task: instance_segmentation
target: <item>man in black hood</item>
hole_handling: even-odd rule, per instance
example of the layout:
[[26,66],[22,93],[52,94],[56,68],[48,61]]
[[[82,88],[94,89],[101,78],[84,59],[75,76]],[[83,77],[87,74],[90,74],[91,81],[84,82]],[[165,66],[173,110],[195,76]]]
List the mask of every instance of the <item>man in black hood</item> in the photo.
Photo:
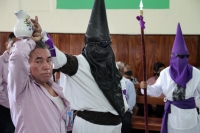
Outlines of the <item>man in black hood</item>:
[[44,37],[47,40],[46,43],[49,44],[49,47],[54,65],[54,69],[59,69],[60,72],[62,72],[60,79],[60,84],[64,89],[64,94],[67,99],[70,102],[72,110],[78,110],[77,116],[76,116],[73,129],[73,133],[121,133],[121,118],[124,114],[128,108],[125,98],[122,93],[121,81],[122,77],[120,73],[116,67],[115,59],[113,51],[111,47],[111,41],[107,21],[105,5],[104,0],[95,0],[91,16],[85,36],[85,46],[83,49],[81,54],[77,56],[73,56],[68,54],[65,54],[60,51],[54,46],[52,41],[48,35]]

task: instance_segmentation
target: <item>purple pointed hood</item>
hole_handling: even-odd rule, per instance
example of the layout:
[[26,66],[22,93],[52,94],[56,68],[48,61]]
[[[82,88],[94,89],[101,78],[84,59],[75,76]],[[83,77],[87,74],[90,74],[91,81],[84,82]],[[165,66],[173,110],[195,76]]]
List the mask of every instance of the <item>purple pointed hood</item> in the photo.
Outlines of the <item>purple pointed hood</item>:
[[171,77],[177,85],[179,85],[184,88],[186,88],[186,85],[188,81],[192,78],[192,66],[188,64],[188,60],[187,55],[189,55],[184,39],[183,35],[182,34],[181,28],[179,23],[178,23],[176,36],[175,39],[174,44],[172,50],[172,55],[170,61],[170,75]]
[[181,31],[180,23],[178,23],[176,36],[175,39],[174,44],[172,49],[172,53],[177,54],[184,55],[188,55],[189,54],[185,43],[184,38],[182,34],[182,29]]

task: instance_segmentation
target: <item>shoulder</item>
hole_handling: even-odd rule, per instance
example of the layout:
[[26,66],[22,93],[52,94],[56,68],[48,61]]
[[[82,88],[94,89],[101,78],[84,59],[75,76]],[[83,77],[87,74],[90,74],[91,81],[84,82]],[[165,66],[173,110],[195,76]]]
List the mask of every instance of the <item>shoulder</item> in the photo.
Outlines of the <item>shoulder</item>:
[[77,59],[81,59],[81,60],[86,58],[81,54],[78,55],[74,55]]
[[134,87],[133,83],[128,79],[127,79],[123,77],[122,79],[123,79],[127,87],[132,87],[130,88]]
[[125,83],[129,83],[129,81],[132,82],[130,80],[123,77],[122,76],[122,79]]
[[192,70],[193,76],[198,76],[199,78],[200,74],[200,70],[194,67],[192,67],[193,69]]
[[199,73],[200,71],[200,70],[195,67],[192,66],[194,72],[195,72]]
[[77,55],[76,57],[78,61],[79,67],[84,68],[88,68],[86,69],[90,68],[89,64],[86,58],[81,54]]
[[160,76],[169,75],[169,71],[170,67],[167,67],[160,72]]
[[162,73],[166,72],[169,72],[170,66],[167,67],[160,72],[164,72]]

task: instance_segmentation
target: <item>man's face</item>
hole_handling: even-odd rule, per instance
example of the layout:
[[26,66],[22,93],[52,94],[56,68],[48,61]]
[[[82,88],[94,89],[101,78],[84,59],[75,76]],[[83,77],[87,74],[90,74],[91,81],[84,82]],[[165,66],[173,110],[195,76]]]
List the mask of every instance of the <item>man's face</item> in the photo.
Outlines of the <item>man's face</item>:
[[40,84],[44,84],[45,83],[51,78],[52,74],[52,64],[50,52],[49,53],[48,49],[36,48],[35,50],[31,52],[29,60],[30,68],[30,72],[35,81]]
[[127,65],[124,67],[124,71],[126,72],[130,70],[131,70],[131,66]]
[[[130,79],[132,74],[132,70],[130,65],[126,65],[124,68],[124,73],[126,74],[122,75],[126,78],[129,78]],[[129,74],[127,74],[128,71]]]

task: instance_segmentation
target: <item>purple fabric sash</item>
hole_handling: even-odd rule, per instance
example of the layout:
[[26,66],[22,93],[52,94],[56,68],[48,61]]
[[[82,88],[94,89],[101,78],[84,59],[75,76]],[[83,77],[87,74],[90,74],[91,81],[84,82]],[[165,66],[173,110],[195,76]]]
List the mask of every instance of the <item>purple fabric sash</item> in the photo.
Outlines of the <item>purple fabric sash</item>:
[[168,124],[167,126],[168,118],[168,114],[171,113],[171,107],[170,105],[172,104],[177,107],[183,109],[192,109],[196,107],[194,97],[191,98],[183,100],[171,101],[167,100],[165,103],[165,106],[164,111],[165,111],[163,115],[162,122],[161,132],[159,133],[168,133]]
[[49,38],[45,43],[47,44],[49,48],[48,48],[50,52],[52,57],[56,57],[56,52],[54,46],[53,40],[52,39],[48,33],[46,33],[48,38]]

